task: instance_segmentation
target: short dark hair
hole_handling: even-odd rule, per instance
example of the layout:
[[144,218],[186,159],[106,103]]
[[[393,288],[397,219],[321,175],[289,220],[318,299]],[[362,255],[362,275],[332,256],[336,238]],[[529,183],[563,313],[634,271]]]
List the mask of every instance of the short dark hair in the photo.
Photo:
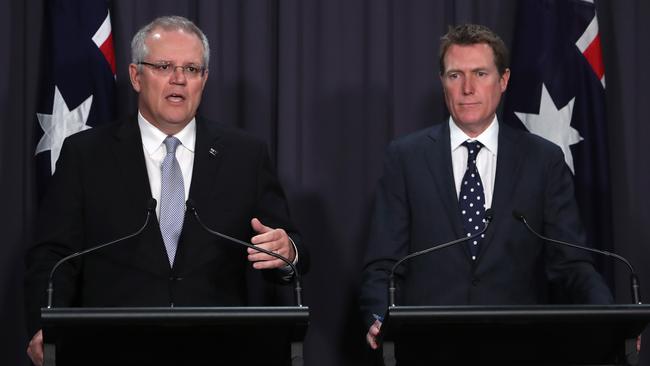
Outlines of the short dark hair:
[[450,46],[455,45],[463,45],[486,44],[490,46],[493,51],[494,57],[494,61],[500,75],[503,75],[508,67],[508,50],[501,38],[489,28],[482,25],[474,24],[464,24],[453,27],[450,26],[448,32],[441,38],[440,51],[440,75],[444,74],[445,71],[444,58]]

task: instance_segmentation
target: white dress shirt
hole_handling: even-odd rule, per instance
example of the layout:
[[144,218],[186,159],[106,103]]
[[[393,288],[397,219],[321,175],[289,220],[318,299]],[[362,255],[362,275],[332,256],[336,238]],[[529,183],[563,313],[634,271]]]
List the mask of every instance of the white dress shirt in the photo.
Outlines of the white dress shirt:
[[479,173],[483,184],[486,208],[487,209],[491,207],[496,172],[498,144],[498,134],[499,126],[497,118],[495,116],[489,127],[482,133],[475,138],[471,138],[464,133],[456,124],[450,116],[449,122],[450,132],[451,154],[454,178],[457,195],[457,197],[460,193],[461,182],[467,167],[468,150],[461,144],[466,141],[478,141],[484,145],[477,155],[476,164]]
[[[146,165],[152,196],[157,200],[156,212],[159,218],[160,208],[161,184],[161,166],[166,154],[166,147],[163,142],[167,135],[154,126],[149,122],[138,111],[138,122],[141,134]],[[191,183],[194,159],[196,136],[196,122],[194,117],[181,131],[174,135],[181,143],[176,150],[176,157],[179,163],[183,177],[185,200],[189,199],[189,191]]]
[[[146,165],[152,196],[159,203],[161,194],[161,169],[162,163],[166,154],[166,147],[163,141],[168,136],[154,126],[148,121],[138,111],[138,122],[141,134]],[[179,163],[183,176],[185,200],[189,199],[189,191],[191,183],[194,159],[196,138],[196,121],[194,117],[182,130],[173,136],[179,139],[181,143],[176,150],[176,157]],[[295,257],[293,263],[297,265],[298,259],[298,253],[297,248],[290,236],[289,240],[294,248]],[[288,265],[279,269],[289,272],[288,280],[291,275],[291,269]],[[156,213],[159,219],[160,208],[159,204],[156,207]]]

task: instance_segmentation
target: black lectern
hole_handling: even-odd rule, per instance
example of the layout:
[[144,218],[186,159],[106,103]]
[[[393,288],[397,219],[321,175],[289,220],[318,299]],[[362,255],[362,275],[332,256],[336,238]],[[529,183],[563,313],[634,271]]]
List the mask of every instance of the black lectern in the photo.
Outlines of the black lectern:
[[303,365],[302,344],[308,323],[309,313],[308,307],[228,307],[198,308],[177,307],[173,308],[68,308],[42,309],[42,322],[44,334],[46,366],[90,365]]
[[650,320],[650,306],[643,305],[577,306],[476,306],[420,307],[398,306],[390,307],[382,331],[384,335],[383,352],[386,365],[396,365],[396,358],[400,364],[413,365],[425,364],[445,365],[449,364],[550,365],[620,365],[635,364],[638,357],[635,346],[636,339]]

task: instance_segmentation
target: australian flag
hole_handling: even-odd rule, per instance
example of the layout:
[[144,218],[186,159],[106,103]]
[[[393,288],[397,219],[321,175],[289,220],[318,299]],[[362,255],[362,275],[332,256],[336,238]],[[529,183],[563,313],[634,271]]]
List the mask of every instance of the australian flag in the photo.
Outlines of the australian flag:
[[582,220],[587,230],[587,242],[597,248],[611,250],[611,208],[605,106],[605,72],[602,59],[600,35],[594,0],[521,0],[519,4],[512,58],[511,76],[504,107],[504,118],[507,123],[520,126],[557,144],[563,149],[566,162],[574,174],[576,193]]
[[43,42],[46,57],[41,62],[40,94],[37,119],[41,132],[35,150],[39,197],[54,171],[63,141],[66,137],[75,133],[113,120],[114,116],[115,82],[115,61],[110,16],[107,2],[103,0],[51,0],[46,2],[46,7]]

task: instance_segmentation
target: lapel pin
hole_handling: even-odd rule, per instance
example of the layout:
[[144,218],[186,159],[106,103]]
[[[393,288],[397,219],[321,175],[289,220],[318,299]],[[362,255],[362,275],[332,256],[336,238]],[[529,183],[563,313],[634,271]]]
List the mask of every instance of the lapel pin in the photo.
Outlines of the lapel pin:
[[216,156],[218,154],[217,150],[213,149],[215,148],[210,148],[209,153],[214,156]]

